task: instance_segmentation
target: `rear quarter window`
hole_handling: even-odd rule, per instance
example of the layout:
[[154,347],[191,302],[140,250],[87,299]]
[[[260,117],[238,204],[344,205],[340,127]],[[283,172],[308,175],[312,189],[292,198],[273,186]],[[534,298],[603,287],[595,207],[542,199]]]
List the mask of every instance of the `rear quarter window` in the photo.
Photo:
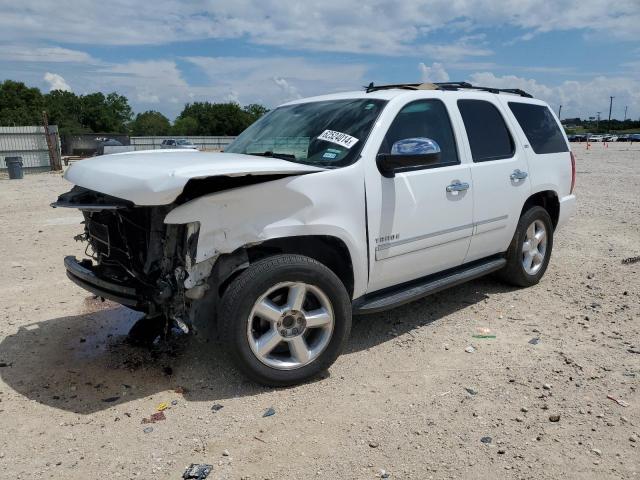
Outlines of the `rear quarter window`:
[[545,106],[515,102],[509,102],[509,107],[525,134],[533,150],[537,154],[546,154],[553,153],[568,152],[568,146],[556,121],[549,109]]

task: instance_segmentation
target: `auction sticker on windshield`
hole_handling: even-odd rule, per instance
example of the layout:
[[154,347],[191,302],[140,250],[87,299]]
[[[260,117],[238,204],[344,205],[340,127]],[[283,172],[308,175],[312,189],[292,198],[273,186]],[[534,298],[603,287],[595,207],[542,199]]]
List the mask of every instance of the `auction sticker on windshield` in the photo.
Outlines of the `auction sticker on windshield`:
[[358,141],[358,139],[349,135],[345,133],[340,132],[331,130],[325,130],[322,134],[317,137],[318,139],[330,142],[344,147],[348,149],[352,148]]

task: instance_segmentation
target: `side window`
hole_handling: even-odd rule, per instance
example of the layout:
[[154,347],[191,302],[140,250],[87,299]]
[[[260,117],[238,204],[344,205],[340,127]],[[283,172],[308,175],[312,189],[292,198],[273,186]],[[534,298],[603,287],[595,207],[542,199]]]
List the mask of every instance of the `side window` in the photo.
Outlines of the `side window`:
[[500,112],[492,103],[481,100],[458,100],[458,105],[466,130],[470,145],[473,161],[480,162],[510,158],[515,154],[515,144]]
[[394,143],[400,140],[421,137],[433,139],[439,146],[441,151],[439,163],[430,166],[430,168],[455,164],[459,163],[455,139],[449,116],[445,106],[440,100],[431,99],[427,100],[420,100],[412,102],[403,107],[392,123],[382,143],[379,153],[390,153]]
[[537,154],[542,154],[568,152],[568,146],[553,115],[546,106],[522,103],[518,102],[509,102],[509,107],[513,113],[524,132],[533,150]]

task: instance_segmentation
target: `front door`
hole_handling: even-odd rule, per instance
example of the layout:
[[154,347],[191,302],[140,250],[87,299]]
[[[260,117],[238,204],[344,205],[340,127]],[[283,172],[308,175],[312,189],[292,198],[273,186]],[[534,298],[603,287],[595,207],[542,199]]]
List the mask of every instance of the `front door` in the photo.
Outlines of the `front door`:
[[367,179],[367,190],[381,194],[367,196],[369,238],[371,258],[369,291],[377,290],[460,265],[466,255],[473,229],[472,221],[473,207],[471,174],[468,164],[460,163],[460,146],[454,134],[447,106],[440,99],[422,99],[410,102],[402,107],[391,124],[381,145],[379,153],[390,153],[394,142],[418,137],[432,139],[439,145],[441,153],[439,162],[422,168],[398,173],[392,178],[387,178],[379,174]]

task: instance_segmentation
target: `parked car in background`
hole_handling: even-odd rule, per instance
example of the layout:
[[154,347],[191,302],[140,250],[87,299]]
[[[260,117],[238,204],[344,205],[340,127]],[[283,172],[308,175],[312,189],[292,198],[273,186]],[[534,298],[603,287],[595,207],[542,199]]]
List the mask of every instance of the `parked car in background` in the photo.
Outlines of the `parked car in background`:
[[605,141],[604,136],[605,135],[601,135],[597,134],[598,135],[591,135],[588,137],[588,141],[593,142],[601,142]]
[[628,141],[631,142],[640,142],[640,134],[630,134],[628,138]]
[[59,197],[54,207],[78,208],[84,216],[82,239],[87,243],[87,258],[65,257],[68,278],[91,293],[147,313],[147,320],[164,332],[174,323],[185,331],[200,331],[216,324],[222,343],[238,366],[251,379],[269,385],[285,386],[300,383],[329,368],[347,345],[353,314],[373,313],[396,307],[492,272],[506,282],[523,288],[541,281],[552,255],[554,234],[574,213],[576,164],[559,121],[547,104],[518,89],[501,90],[451,82],[439,84],[370,85],[366,90],[299,99],[272,110],[243,132],[223,153],[188,151],[152,151],[118,154],[75,163],[64,175],[75,187]]
[[618,142],[628,142],[629,140],[629,135],[627,134],[623,134],[618,136]]
[[609,134],[604,136],[604,141],[609,142],[617,142],[619,138],[617,135],[611,134]]
[[184,139],[166,139],[162,141],[161,148],[164,149],[198,149],[191,141]]
[[570,135],[568,138],[570,142],[583,142],[587,141],[587,135],[583,134],[573,134],[575,135]]

